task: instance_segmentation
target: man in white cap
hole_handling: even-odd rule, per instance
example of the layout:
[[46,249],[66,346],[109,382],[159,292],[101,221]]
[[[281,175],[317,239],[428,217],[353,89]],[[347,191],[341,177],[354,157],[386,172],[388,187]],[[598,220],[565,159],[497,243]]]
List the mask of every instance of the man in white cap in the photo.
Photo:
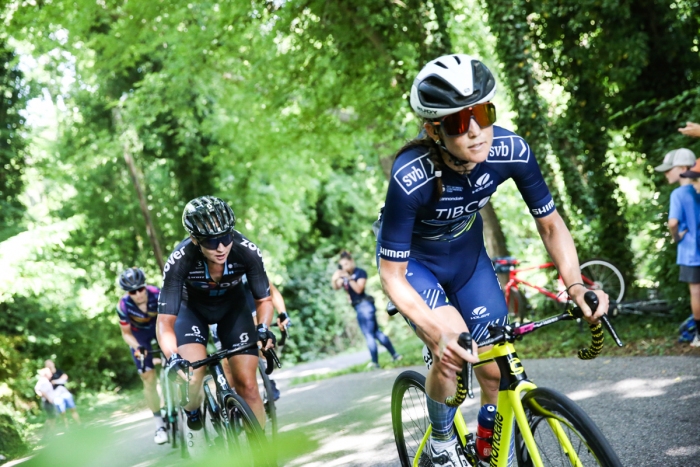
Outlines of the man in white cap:
[[[679,236],[678,230],[685,231],[684,235],[679,237],[677,262],[680,266],[680,281],[689,283],[692,315],[695,323],[695,335],[690,345],[694,347],[700,347],[700,248],[698,244],[700,237],[698,230],[700,222],[700,159],[692,168],[680,175],[681,180],[690,180],[693,192],[688,194],[682,193],[678,202],[683,204],[674,208],[673,196],[669,216],[669,229],[672,220],[676,221],[676,236]],[[673,193],[681,189],[688,189],[684,186],[676,189]],[[672,214],[678,219],[671,219]]]
[[[668,228],[674,240],[677,244],[677,263],[680,268],[679,281],[689,284],[693,315],[700,317],[700,251],[698,247],[698,222],[700,222],[700,197],[692,185],[692,178],[688,176],[691,167],[696,167],[695,154],[687,148],[682,148],[671,151],[665,156],[662,164],[654,169],[663,173],[670,184],[679,182],[681,186],[673,190],[670,197],[670,204],[668,222]],[[696,336],[691,345],[700,347],[700,339]]]
[[691,150],[684,148],[669,151],[664,157],[662,164],[654,168],[654,171],[663,172],[669,184],[672,184],[680,182],[681,186],[690,184],[691,183],[689,179],[681,179],[680,174],[688,170],[695,165],[695,155]]

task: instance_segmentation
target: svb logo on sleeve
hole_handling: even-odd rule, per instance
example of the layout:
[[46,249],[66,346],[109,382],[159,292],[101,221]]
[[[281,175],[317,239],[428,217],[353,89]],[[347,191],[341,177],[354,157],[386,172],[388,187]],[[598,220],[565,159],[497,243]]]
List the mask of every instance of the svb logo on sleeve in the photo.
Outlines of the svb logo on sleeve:
[[435,170],[433,162],[429,158],[427,153],[398,168],[394,176],[394,178],[406,193],[410,194],[414,191],[427,183],[431,180],[435,178]]
[[492,146],[489,152],[488,161],[492,163],[517,162],[528,163],[531,154],[530,149],[524,140],[517,136],[502,136],[498,137],[494,137]]

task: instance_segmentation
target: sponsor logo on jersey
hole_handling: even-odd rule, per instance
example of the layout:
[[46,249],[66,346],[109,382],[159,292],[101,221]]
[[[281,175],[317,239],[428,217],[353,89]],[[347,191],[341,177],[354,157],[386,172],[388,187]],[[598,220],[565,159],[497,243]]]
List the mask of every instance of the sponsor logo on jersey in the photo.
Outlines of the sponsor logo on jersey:
[[500,137],[494,137],[493,143],[488,156],[488,161],[492,163],[518,162],[527,163],[529,160],[531,152],[528,146],[523,139],[517,136],[502,136]]
[[463,197],[443,197],[442,196],[441,201],[460,201],[464,199]]
[[531,211],[532,215],[537,216],[541,216],[550,212],[554,210],[554,201],[550,200],[546,205],[539,208],[535,208],[531,209]]
[[256,251],[259,257],[263,257],[262,256],[260,249],[253,243],[246,239],[242,239],[244,240],[241,243],[241,245],[248,248],[253,251]]
[[479,306],[472,311],[472,314],[477,317],[486,317],[490,315],[491,314],[487,312],[487,307],[483,306]]
[[464,215],[470,214],[475,212],[482,208],[489,200],[491,196],[487,196],[480,200],[471,202],[464,206],[457,206],[453,208],[441,209],[437,209],[435,210],[437,214],[436,219],[455,219],[460,217]]
[[478,178],[475,183],[472,193],[476,193],[481,191],[493,185],[494,183],[489,173],[485,173]]
[[404,165],[397,170],[393,177],[402,188],[406,194],[410,194],[436,177],[433,162],[428,158],[427,153]]
[[446,185],[445,184],[444,189],[446,193],[461,192],[463,191],[463,187],[459,186],[450,186]]
[[410,250],[402,251],[398,251],[385,248],[380,246],[380,256],[389,257],[387,258],[407,259],[410,254]]
[[171,266],[175,264],[175,261],[185,256],[185,248],[184,246],[177,250],[171,254],[166,263],[164,266],[164,273],[168,272]]

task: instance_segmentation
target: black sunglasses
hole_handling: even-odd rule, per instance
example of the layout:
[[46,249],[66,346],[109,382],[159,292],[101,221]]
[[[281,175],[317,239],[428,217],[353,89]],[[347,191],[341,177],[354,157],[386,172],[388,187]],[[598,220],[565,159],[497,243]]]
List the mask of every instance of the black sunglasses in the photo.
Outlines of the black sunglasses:
[[205,248],[209,250],[216,250],[221,242],[225,247],[232,243],[233,237],[231,233],[229,233],[218,237],[210,238],[198,238],[197,240],[200,245]]
[[147,287],[143,286],[139,288],[134,290],[128,291],[129,295],[134,295],[137,293],[143,292],[146,288]]

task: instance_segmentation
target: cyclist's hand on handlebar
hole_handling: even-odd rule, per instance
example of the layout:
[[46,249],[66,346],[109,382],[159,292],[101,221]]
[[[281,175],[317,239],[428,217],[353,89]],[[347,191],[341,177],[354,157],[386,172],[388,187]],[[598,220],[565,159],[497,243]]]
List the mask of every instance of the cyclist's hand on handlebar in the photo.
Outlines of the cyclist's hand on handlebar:
[[133,355],[137,358],[146,357],[148,353],[146,348],[143,346],[138,346],[134,351]]
[[602,290],[595,290],[593,291],[598,298],[599,305],[596,312],[592,313],[591,309],[583,298],[588,289],[582,286],[577,286],[572,288],[569,294],[576,305],[580,308],[583,313],[583,318],[588,322],[593,324],[597,323],[604,314],[607,314],[609,305],[609,296]]
[[267,350],[275,347],[276,341],[276,336],[268,329],[266,325],[261,323],[257,327],[258,341],[260,342],[260,346],[262,350]]
[[283,313],[278,314],[277,320],[277,324],[279,328],[281,331],[285,331],[290,321],[287,313],[285,312]]
[[[177,377],[178,373],[187,371],[189,364],[186,359],[185,361],[178,353],[173,353],[167,360],[164,368],[167,372],[167,374],[171,381],[175,381]],[[180,375],[183,379],[187,379],[185,375],[182,374]]]
[[463,364],[465,362],[476,363],[479,361],[476,342],[472,342],[472,352],[470,353],[460,346],[458,342],[459,334],[451,333],[448,335],[443,335],[440,341],[440,350],[438,357],[441,363],[448,369],[458,372],[462,370]]

